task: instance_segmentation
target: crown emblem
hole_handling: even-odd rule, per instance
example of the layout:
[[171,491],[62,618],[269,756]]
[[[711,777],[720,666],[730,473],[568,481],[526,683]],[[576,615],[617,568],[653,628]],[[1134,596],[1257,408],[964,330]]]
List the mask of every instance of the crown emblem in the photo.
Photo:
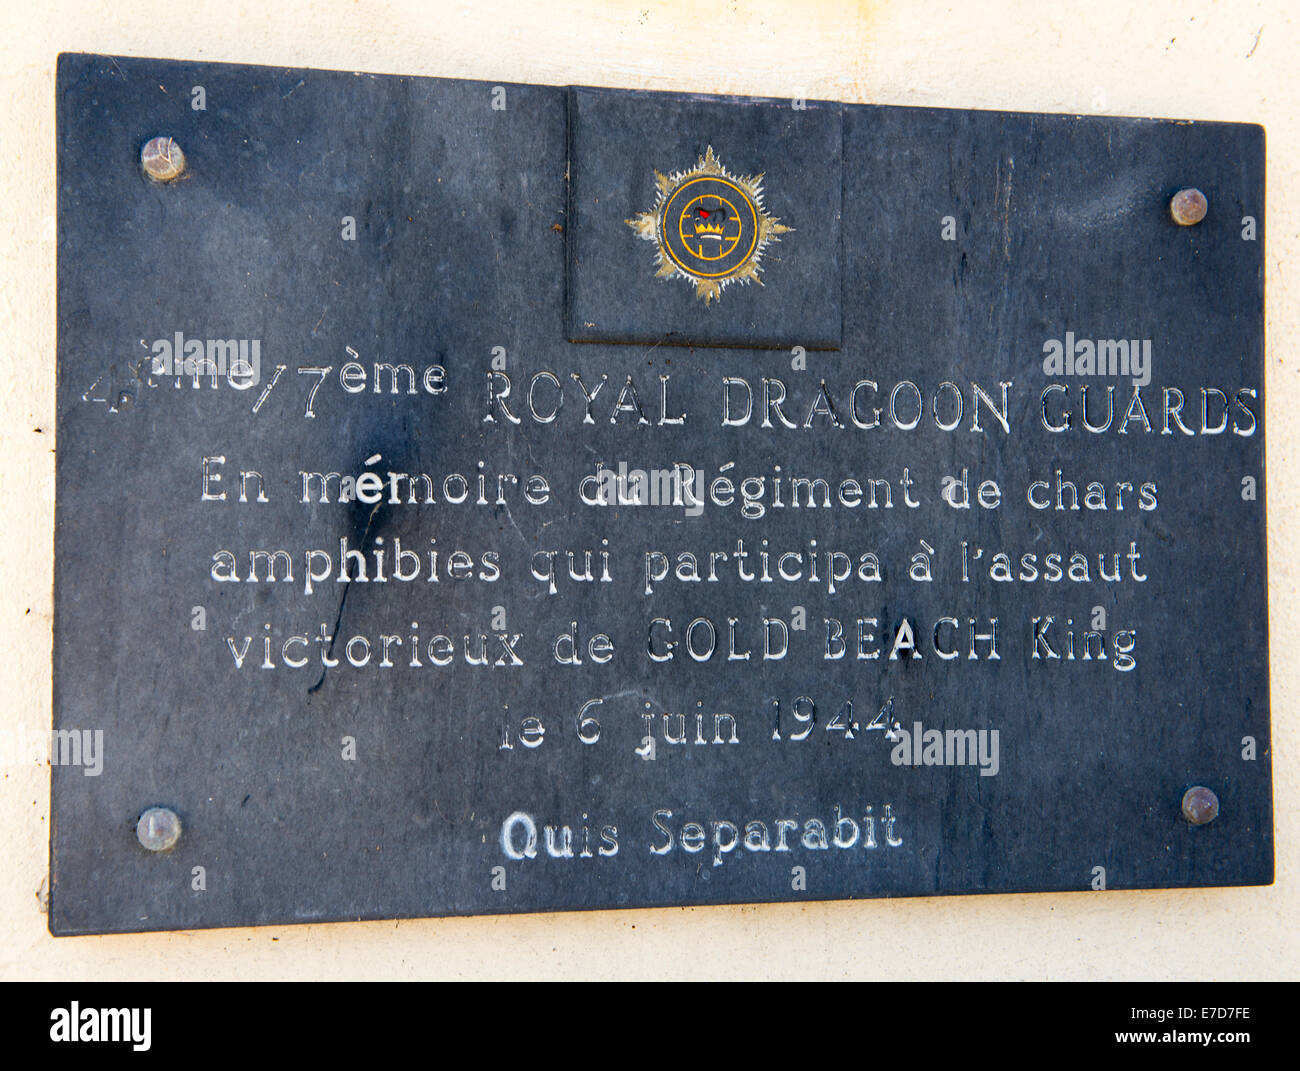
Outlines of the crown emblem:
[[656,245],[656,276],[663,279],[682,278],[693,284],[697,295],[707,304],[719,299],[724,288],[733,283],[760,283],[761,258],[767,245],[792,230],[767,213],[763,204],[763,173],[743,177],[728,171],[709,146],[694,167],[667,175],[655,171],[657,194],[654,208],[625,221],[639,237]]

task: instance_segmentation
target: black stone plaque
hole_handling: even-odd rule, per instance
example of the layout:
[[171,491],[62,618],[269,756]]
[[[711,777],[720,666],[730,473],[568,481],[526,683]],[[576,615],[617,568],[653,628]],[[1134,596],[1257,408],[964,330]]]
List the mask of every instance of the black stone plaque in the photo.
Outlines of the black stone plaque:
[[1265,546],[1263,319],[1264,136],[1259,126],[728,99],[72,55],[58,69],[58,424],[50,928],[59,934],[458,914],[938,894],[1267,884],[1272,878]]

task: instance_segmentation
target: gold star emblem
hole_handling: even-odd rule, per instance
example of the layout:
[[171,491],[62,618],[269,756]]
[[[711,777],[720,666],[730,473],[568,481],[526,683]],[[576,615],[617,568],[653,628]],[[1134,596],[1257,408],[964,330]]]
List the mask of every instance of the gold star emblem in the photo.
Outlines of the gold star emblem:
[[746,177],[729,173],[709,145],[694,167],[668,175],[656,171],[657,198],[653,209],[626,221],[639,237],[656,244],[656,277],[663,279],[682,278],[693,284],[697,295],[707,304],[720,297],[723,289],[734,282],[763,284],[759,274],[762,255],[767,245],[792,230],[767,213],[763,205],[762,173]]

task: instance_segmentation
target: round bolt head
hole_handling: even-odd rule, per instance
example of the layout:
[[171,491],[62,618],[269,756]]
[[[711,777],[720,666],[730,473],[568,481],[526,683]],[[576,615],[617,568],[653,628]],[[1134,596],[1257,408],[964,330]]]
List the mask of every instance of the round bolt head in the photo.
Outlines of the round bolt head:
[[1186,791],[1182,800],[1181,809],[1184,817],[1191,825],[1204,825],[1214,820],[1219,812],[1219,801],[1216,794],[1209,788],[1202,786],[1195,786]]
[[170,809],[162,807],[151,807],[143,812],[137,822],[136,834],[141,846],[152,852],[160,852],[170,850],[178,841],[182,832],[182,825],[179,816]]
[[1199,189],[1188,187],[1178,191],[1170,201],[1170,212],[1174,221],[1181,226],[1190,226],[1200,223],[1207,215],[1208,205],[1206,197]]
[[152,138],[145,144],[141,152],[141,165],[146,174],[152,179],[159,182],[170,182],[180,176],[185,169],[186,163],[184,153],[174,139],[164,136]]

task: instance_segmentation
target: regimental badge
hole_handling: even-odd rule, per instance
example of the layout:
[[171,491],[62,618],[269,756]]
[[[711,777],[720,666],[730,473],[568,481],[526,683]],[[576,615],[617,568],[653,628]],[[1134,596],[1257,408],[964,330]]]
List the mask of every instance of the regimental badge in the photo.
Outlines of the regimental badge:
[[654,209],[626,221],[642,239],[656,243],[657,278],[682,278],[694,284],[696,293],[707,305],[732,283],[762,282],[759,273],[762,254],[767,244],[792,230],[767,213],[763,205],[762,173],[747,177],[730,174],[709,146],[693,168],[668,175],[655,171],[658,193]]

